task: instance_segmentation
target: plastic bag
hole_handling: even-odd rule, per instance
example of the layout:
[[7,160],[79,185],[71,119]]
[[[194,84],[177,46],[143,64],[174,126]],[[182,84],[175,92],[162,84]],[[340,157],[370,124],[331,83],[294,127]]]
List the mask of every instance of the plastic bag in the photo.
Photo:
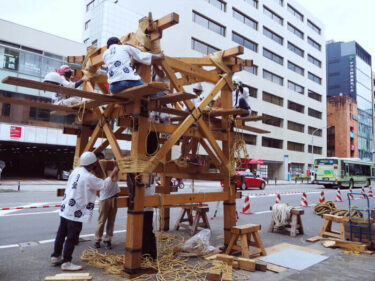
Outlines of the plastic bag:
[[206,255],[218,249],[216,248],[218,247],[210,246],[209,242],[211,235],[211,231],[208,229],[204,229],[199,232],[187,240],[179,250],[180,250],[179,256],[201,256]]

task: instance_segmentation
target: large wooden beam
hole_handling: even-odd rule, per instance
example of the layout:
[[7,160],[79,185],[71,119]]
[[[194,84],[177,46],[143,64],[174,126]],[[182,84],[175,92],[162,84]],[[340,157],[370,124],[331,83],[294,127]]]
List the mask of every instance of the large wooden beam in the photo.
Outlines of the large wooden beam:
[[25,79],[16,77],[8,76],[2,80],[2,83],[25,87],[35,89],[58,93],[63,95],[72,96],[91,99],[100,101],[105,102],[112,102],[121,101],[124,99],[118,96],[110,95],[112,96],[107,96],[93,92],[81,90],[60,86],[54,84]]

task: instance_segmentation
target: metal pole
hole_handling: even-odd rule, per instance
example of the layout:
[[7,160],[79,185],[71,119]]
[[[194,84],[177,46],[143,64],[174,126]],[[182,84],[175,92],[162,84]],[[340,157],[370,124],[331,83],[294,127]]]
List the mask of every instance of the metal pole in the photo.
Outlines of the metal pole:
[[18,181],[18,193],[20,190],[20,181]]

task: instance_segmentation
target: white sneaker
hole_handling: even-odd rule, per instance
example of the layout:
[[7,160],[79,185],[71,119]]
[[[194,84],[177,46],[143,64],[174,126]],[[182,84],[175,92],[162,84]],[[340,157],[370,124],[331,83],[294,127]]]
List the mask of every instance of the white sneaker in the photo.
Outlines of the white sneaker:
[[51,257],[51,264],[54,265],[60,265],[62,261],[62,260],[61,256],[57,257]]
[[61,265],[61,270],[66,271],[78,271],[82,269],[82,266],[73,264],[74,263],[68,262],[66,262]]

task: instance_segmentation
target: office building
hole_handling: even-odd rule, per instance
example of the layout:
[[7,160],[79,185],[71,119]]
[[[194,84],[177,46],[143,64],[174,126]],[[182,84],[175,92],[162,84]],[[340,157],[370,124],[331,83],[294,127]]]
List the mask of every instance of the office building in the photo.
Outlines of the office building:
[[[87,46],[92,45],[104,46],[110,36],[122,36],[136,30],[139,19],[147,15],[151,11],[155,20],[172,12],[179,13],[181,23],[164,31],[161,43],[166,55],[173,56],[204,56],[211,52],[240,45],[245,46],[245,54],[241,57],[253,60],[254,64],[238,74],[243,82],[251,87],[247,99],[254,112],[269,119],[257,123],[253,122],[251,126],[268,130],[272,133],[261,135],[247,132],[245,136],[250,157],[263,160],[268,167],[268,178],[287,179],[290,171],[292,176],[304,173],[311,165],[313,157],[326,155],[326,96],[325,68],[326,64],[324,26],[318,19],[294,0],[183,0],[179,1],[167,0],[156,1],[146,0],[142,1],[108,0],[85,0],[85,13],[82,39]],[[204,90],[209,89],[210,84],[204,84]]]
[[351,131],[358,139],[358,145],[355,149],[357,150],[359,158],[369,161],[373,160],[374,143],[373,142],[373,96],[372,87],[373,81],[372,77],[371,56],[368,52],[355,41],[347,42],[339,42],[329,41],[326,46],[327,60],[327,97],[342,96],[347,96],[353,99],[356,103],[358,114],[351,116],[358,124],[358,131],[352,131],[353,127],[348,126],[344,135],[335,135],[339,138],[349,136]]

